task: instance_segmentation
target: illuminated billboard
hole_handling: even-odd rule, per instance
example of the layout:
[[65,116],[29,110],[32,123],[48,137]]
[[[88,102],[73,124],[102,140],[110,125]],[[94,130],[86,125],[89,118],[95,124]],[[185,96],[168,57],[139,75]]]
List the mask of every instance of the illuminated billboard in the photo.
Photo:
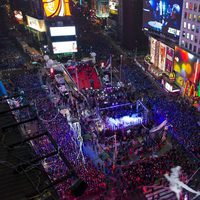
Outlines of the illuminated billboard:
[[109,0],[109,7],[110,13],[115,15],[119,13],[118,12],[119,0]]
[[159,61],[159,51],[160,41],[156,41],[155,53],[154,66],[158,67]]
[[14,9],[14,14],[16,21],[20,24],[24,23],[23,22],[23,16],[21,11],[15,10]]
[[153,63],[154,65],[155,60],[156,46],[156,44],[157,40],[151,37],[150,40],[150,51],[151,63]]
[[96,16],[100,18],[105,18],[109,17],[109,0],[97,0],[96,5]]
[[54,54],[69,53],[77,52],[77,42],[75,41],[65,41],[61,42],[53,42],[52,44],[53,48],[53,52]]
[[65,36],[76,35],[76,31],[75,26],[65,26],[63,27],[50,27],[50,34],[52,37],[55,36]]
[[167,46],[166,53],[166,71],[168,72],[172,72],[173,70],[173,65],[174,53],[174,49],[171,48]]
[[183,0],[143,0],[143,28],[146,30],[152,30],[163,33],[164,34],[168,36],[172,36],[176,38],[178,38],[180,34],[181,17],[182,11]]
[[195,85],[197,85],[199,81],[200,75],[200,64],[199,60],[195,56],[188,52],[184,50],[177,46],[175,47],[174,60],[174,71],[176,72],[177,78],[176,82],[181,86],[183,86],[186,81],[189,81]]
[[166,45],[160,42],[159,49],[159,53],[158,68],[161,69],[163,71],[165,71],[166,57]]
[[69,3],[70,0],[42,0],[43,4],[44,10],[46,17],[55,17],[59,16],[60,17],[67,16],[71,16],[71,13]]
[[35,18],[28,16],[26,16],[27,20],[27,25],[32,28],[40,32],[45,32],[46,31],[46,27],[44,21],[45,20],[39,20]]

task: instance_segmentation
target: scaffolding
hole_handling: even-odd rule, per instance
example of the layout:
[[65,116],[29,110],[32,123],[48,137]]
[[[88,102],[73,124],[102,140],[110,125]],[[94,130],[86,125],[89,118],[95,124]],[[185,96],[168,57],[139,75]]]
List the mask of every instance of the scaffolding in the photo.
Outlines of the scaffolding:
[[136,105],[136,109],[137,113],[141,113],[142,115],[143,120],[143,124],[147,125],[148,123],[148,117],[149,111],[142,101],[138,100],[137,99]]

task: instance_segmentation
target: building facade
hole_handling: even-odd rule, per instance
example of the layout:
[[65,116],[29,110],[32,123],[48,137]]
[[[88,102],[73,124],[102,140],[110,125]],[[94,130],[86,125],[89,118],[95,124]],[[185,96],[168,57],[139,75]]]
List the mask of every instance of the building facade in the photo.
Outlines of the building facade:
[[181,31],[180,36],[179,45],[188,51],[198,56],[200,56],[200,1],[198,0],[184,0],[183,3],[183,9],[181,25]]

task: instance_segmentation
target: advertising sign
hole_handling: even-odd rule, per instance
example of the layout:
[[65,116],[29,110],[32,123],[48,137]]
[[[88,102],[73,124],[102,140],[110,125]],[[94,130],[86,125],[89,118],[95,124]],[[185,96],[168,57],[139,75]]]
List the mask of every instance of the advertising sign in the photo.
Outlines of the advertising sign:
[[53,48],[53,52],[54,54],[69,53],[77,52],[77,42],[75,41],[65,41],[61,42],[53,42],[52,44]]
[[182,11],[183,0],[143,0],[143,27],[145,30],[149,30],[149,29],[157,31],[169,36],[174,36],[172,37],[178,38],[180,34],[181,17]]
[[155,57],[156,49],[156,44],[157,40],[151,37],[150,40],[150,51],[151,63],[153,63],[154,65],[155,61]]
[[45,25],[44,20],[39,20],[35,18],[29,16],[25,16],[27,17],[27,22],[28,26],[40,32],[45,32],[46,30],[46,29]]
[[19,11],[15,10],[14,13],[15,18],[19,24],[22,24],[23,22],[23,16],[21,11]]
[[156,41],[155,53],[154,66],[158,67],[159,63],[159,53],[160,45],[160,41]]
[[173,64],[174,54],[174,50],[171,48],[167,46],[166,51],[166,71],[170,73],[171,72],[173,71]]
[[96,16],[100,18],[105,18],[109,17],[109,0],[97,0],[96,7]]
[[65,36],[76,35],[76,31],[75,26],[65,26],[63,27],[50,27],[50,34],[52,37],[57,36]]
[[109,5],[110,13],[115,15],[119,13],[118,12],[119,0],[109,0]]
[[57,16],[62,17],[67,16],[71,16],[71,13],[69,4],[69,0],[42,0],[43,4],[44,10],[46,17],[55,17]]
[[178,83],[182,80],[182,82],[190,81],[192,83],[196,86],[200,78],[200,64],[199,60],[195,56],[188,52],[184,50],[177,46],[175,47],[174,64],[174,70],[179,78],[175,81]]
[[160,42],[159,51],[159,55],[158,68],[162,70],[163,71],[165,71],[166,59],[166,45]]

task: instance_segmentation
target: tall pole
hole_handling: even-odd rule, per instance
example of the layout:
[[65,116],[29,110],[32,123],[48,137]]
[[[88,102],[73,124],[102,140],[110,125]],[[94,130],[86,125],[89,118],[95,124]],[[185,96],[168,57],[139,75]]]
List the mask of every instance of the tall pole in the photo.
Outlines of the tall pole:
[[122,83],[122,63],[123,55],[120,55],[120,80]]
[[78,71],[77,67],[79,66],[76,66],[76,79],[78,90],[79,92],[79,83],[77,69]]
[[111,87],[113,84],[112,85],[113,80],[113,76],[112,63],[112,55],[110,55],[110,63],[111,77]]

